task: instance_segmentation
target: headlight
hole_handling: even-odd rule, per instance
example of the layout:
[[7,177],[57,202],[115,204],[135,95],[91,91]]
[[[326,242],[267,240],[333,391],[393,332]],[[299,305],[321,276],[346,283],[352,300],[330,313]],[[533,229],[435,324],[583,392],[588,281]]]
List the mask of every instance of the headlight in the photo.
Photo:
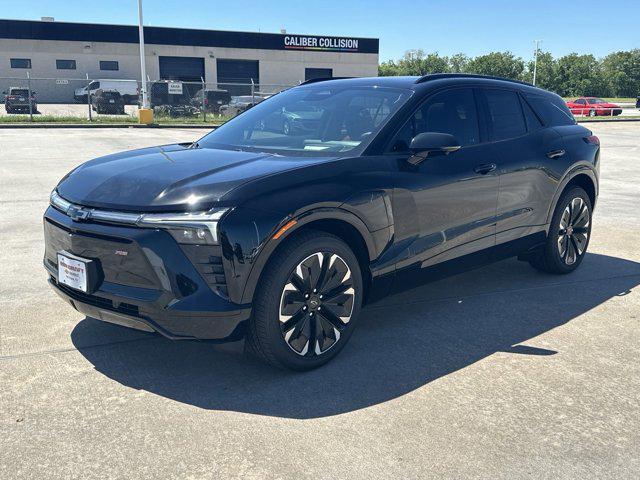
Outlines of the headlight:
[[196,244],[214,244],[218,243],[218,232],[217,228],[218,222],[227,209],[214,209],[207,212],[195,213],[191,212],[179,214],[142,214],[136,224],[141,227],[160,228],[166,229],[179,243]]
[[52,206],[66,214],[76,221],[94,221],[135,226],[145,228],[157,228],[167,230],[179,244],[218,244],[218,222],[228,209],[217,208],[205,212],[163,213],[156,214],[152,213],[145,214],[92,209],[73,204],[60,197],[54,189],[50,196],[50,202]]
[[53,190],[50,195],[50,201],[51,205],[62,211],[63,213],[67,213],[68,209],[70,208],[72,204],[61,197],[57,194],[56,190]]

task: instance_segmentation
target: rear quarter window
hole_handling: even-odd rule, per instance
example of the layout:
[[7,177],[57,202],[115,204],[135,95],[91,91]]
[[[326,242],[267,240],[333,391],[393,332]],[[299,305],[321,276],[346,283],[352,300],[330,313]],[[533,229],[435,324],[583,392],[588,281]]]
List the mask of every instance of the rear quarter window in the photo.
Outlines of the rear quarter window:
[[542,119],[546,126],[552,126],[573,125],[576,123],[574,118],[566,104],[561,99],[549,96],[525,94],[525,98],[539,117]]

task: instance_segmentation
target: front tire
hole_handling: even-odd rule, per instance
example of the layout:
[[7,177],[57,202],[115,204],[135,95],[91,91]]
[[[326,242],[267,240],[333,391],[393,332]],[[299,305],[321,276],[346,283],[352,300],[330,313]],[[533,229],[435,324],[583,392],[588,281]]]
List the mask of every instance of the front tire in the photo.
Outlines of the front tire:
[[247,337],[247,347],[263,361],[274,366],[298,370],[309,370],[325,364],[339,353],[350,337],[355,327],[363,297],[363,282],[358,260],[347,244],[337,237],[324,232],[309,230],[289,240],[278,249],[267,265],[254,298],[254,308]]
[[563,194],[557,205],[551,222],[548,236],[544,247],[539,254],[529,261],[534,268],[548,273],[559,274],[566,274],[575,270],[581,263],[586,252],[591,234],[592,220],[592,208],[591,201],[585,190],[579,187],[574,187]]

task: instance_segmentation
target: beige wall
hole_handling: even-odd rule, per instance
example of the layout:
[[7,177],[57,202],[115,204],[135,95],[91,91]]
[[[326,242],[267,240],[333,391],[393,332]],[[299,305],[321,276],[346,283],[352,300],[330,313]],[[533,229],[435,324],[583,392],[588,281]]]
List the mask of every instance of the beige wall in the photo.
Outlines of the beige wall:
[[[32,68],[28,70],[32,78],[61,78],[84,79],[88,74],[90,78],[105,78],[140,79],[138,44],[0,39],[0,77],[13,77],[26,78],[26,69],[10,69],[10,58],[31,58]],[[305,67],[332,68],[334,76],[378,76],[378,54],[267,50],[229,48],[152,45],[146,45],[146,65],[148,77],[152,80],[159,79],[159,56],[204,57],[206,81],[212,83],[217,80],[216,58],[259,60],[261,84],[294,85],[304,80]],[[82,85],[83,81],[71,82],[66,88],[51,81],[39,81],[39,96],[41,101],[63,101],[69,91]],[[115,60],[119,62],[119,71],[100,71],[99,60]],[[76,70],[56,70],[56,59],[76,60]],[[3,91],[10,81],[0,79]],[[46,98],[55,92],[55,98]]]

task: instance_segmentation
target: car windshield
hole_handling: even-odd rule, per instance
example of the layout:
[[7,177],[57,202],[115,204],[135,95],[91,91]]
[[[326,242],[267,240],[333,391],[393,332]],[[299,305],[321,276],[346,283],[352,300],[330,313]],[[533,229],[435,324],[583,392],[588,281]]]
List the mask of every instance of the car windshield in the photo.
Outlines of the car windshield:
[[311,87],[294,88],[274,96],[260,103],[212,132],[199,141],[198,145],[207,148],[213,148],[270,152],[275,154],[309,156],[332,155],[364,149],[375,135],[409,98],[412,92],[408,90],[374,87],[357,87],[337,85],[319,85]]
[[28,89],[11,89],[11,94],[14,95],[19,95],[24,96],[28,95]]

